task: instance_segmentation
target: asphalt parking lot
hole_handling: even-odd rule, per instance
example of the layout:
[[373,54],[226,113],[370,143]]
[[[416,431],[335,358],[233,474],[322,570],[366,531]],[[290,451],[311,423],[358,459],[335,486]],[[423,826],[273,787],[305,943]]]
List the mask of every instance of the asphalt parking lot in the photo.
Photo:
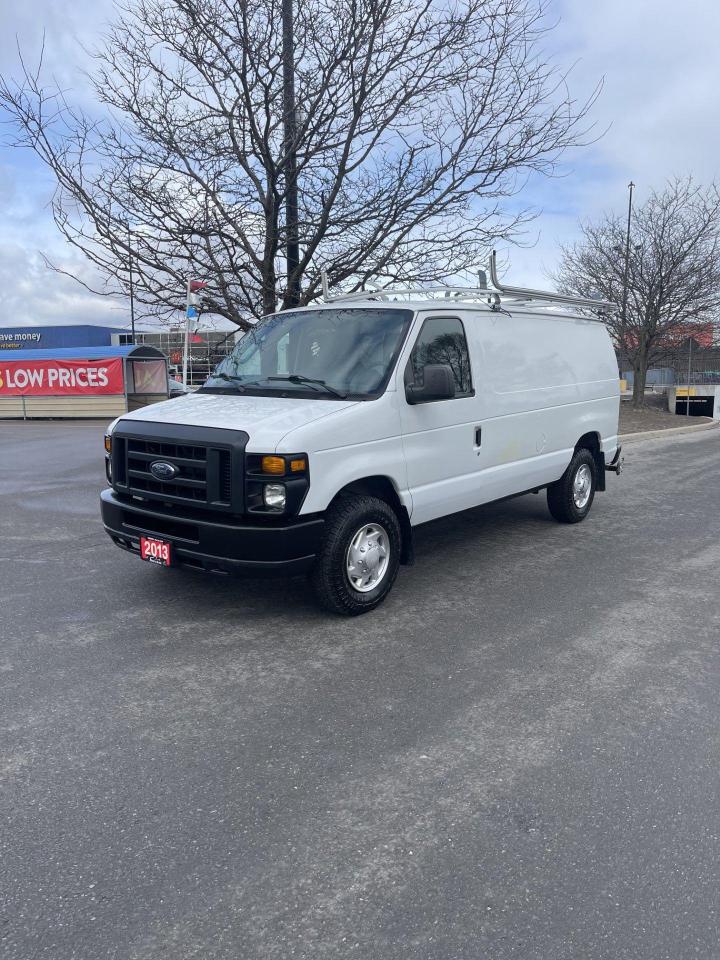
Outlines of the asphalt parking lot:
[[720,956],[720,430],[628,445],[625,474],[597,498],[588,521],[573,528],[552,523],[541,495],[461,514],[418,531],[416,567],[403,569],[388,602],[373,614],[349,622],[320,613],[303,581],[251,583],[153,567],[113,547],[99,523],[97,493],[103,484],[101,424],[0,423],[0,955],[15,960],[362,958],[366,960],[680,960]]

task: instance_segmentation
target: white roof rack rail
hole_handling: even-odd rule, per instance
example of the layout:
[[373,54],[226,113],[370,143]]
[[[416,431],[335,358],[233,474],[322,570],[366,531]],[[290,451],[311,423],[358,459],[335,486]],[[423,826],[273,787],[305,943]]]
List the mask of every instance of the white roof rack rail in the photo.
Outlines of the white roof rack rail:
[[496,310],[501,309],[504,304],[521,303],[529,303],[541,307],[551,307],[556,305],[573,306],[603,314],[617,312],[618,308],[615,304],[597,299],[583,298],[551,291],[543,291],[505,285],[499,282],[496,269],[496,254],[493,250],[490,260],[489,274],[492,286],[468,287],[443,286],[399,288],[383,287],[370,290],[362,290],[351,293],[324,297],[325,302],[332,303],[366,300],[415,299],[441,299],[468,302],[481,302]]
[[499,282],[496,269],[496,252],[493,251],[490,260],[490,276],[493,287],[501,296],[524,300],[538,300],[550,303],[556,303],[581,307],[605,313],[615,313],[619,311],[617,305],[610,302],[592,298],[582,298],[551,291],[543,291],[505,285]]

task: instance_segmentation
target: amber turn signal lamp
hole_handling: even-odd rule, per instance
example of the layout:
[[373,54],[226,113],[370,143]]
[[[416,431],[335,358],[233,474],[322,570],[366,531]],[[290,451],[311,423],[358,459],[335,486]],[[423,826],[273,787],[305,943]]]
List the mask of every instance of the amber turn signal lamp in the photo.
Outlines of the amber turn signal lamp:
[[291,472],[301,472],[305,471],[307,466],[306,461],[303,457],[298,459],[294,459],[290,461],[290,468]]
[[104,443],[105,451],[109,454],[111,453],[111,449],[112,441],[110,435],[104,435]]
[[261,468],[263,473],[277,475],[283,475],[285,472],[285,463],[284,458],[277,456],[263,456],[261,462]]

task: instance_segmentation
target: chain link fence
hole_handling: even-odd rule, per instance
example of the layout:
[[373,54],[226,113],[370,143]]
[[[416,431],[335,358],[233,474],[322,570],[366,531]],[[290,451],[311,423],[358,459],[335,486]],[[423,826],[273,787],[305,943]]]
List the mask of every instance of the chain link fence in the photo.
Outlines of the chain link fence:
[[[651,392],[665,389],[672,386],[706,384],[720,384],[720,344],[703,345],[691,337],[681,343],[668,345],[653,352],[647,374],[646,387]],[[618,353],[618,362],[621,378],[627,381],[628,387],[632,388],[634,377],[632,363],[624,354]]]

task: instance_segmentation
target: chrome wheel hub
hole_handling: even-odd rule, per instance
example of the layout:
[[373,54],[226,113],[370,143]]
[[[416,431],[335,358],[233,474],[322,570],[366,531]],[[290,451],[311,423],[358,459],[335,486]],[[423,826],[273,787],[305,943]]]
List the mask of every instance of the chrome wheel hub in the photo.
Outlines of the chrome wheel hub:
[[588,464],[582,464],[576,472],[573,481],[573,488],[572,492],[574,504],[578,510],[582,510],[587,504],[590,498],[592,490],[592,472]]
[[381,582],[388,570],[390,549],[387,531],[380,524],[372,523],[363,526],[356,532],[351,541],[346,554],[346,571],[350,585],[359,592],[363,593],[371,591]]

